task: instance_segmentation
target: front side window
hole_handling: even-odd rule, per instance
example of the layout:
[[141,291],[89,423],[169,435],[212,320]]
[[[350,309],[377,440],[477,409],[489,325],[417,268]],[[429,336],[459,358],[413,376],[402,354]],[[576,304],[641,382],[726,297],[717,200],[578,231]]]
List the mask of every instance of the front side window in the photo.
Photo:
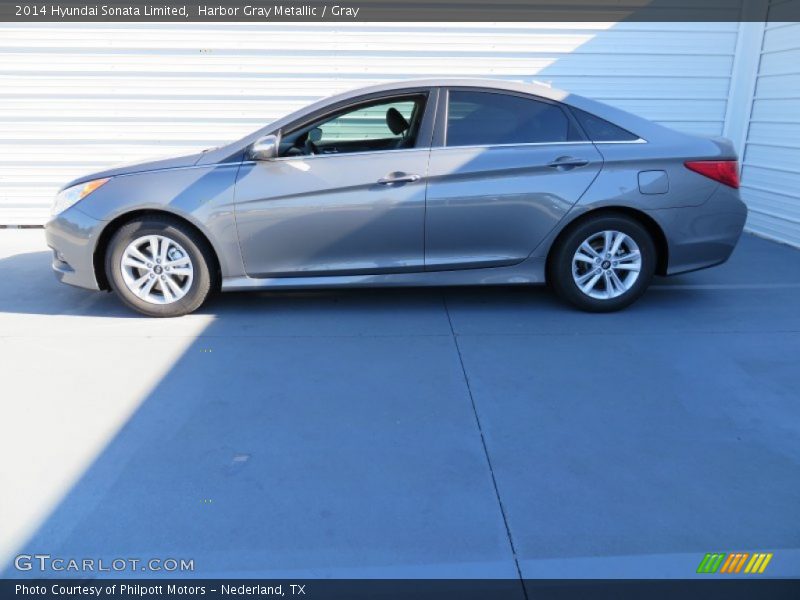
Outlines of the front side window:
[[425,95],[412,95],[374,101],[347,108],[284,135],[281,142],[281,156],[309,155],[314,154],[333,154],[402,149],[414,147],[425,103]]
[[449,92],[446,139],[446,146],[488,145],[566,142],[580,140],[580,135],[563,109],[558,105],[518,96],[500,93],[453,90]]

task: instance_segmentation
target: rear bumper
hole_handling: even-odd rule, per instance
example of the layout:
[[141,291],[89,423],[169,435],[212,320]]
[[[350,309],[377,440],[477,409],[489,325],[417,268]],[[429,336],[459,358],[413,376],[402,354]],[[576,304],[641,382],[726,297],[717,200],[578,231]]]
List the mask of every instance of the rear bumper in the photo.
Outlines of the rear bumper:
[[53,253],[52,267],[57,279],[66,284],[92,290],[100,290],[95,273],[93,259],[95,247],[102,228],[102,222],[89,217],[76,208],[72,207],[53,218],[45,225],[46,240]]
[[740,198],[737,190],[721,184],[707,201],[698,206],[653,210],[646,211],[661,227],[667,239],[668,251],[667,275],[671,275],[718,265],[726,261],[733,251],[742,233],[747,216],[747,208]]

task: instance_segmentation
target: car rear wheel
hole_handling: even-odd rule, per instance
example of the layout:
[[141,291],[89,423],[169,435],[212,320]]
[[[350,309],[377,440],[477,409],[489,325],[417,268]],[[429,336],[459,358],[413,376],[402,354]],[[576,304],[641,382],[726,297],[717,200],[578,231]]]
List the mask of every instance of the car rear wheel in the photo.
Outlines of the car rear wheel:
[[584,310],[594,312],[608,312],[622,309],[637,300],[649,286],[655,271],[656,259],[655,245],[650,234],[640,223],[624,215],[606,215],[588,219],[572,229],[559,241],[554,249],[549,266],[548,278],[555,292],[563,299]]
[[177,220],[166,217],[148,217],[127,223],[114,234],[107,249],[105,266],[108,279],[112,288],[124,303],[131,308],[146,315],[156,317],[168,317],[184,315],[198,309],[207,298],[212,288],[212,255],[207,243],[202,237],[189,227]]

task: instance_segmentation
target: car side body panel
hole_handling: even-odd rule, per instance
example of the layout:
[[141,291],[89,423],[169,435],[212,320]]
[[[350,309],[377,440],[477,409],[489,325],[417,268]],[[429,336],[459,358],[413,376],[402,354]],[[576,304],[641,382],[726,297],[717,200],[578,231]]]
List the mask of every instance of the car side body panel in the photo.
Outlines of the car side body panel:
[[[429,148],[357,154],[320,155],[243,163],[238,177],[235,210],[246,273],[255,278],[373,273],[424,270],[425,182]],[[418,175],[418,181],[385,185],[377,182],[395,172]]]
[[[546,258],[559,233],[571,223],[593,211],[612,208],[626,208],[646,214],[659,226],[667,242],[667,264],[664,274],[669,275],[716,265],[727,260],[741,234],[747,214],[746,205],[741,201],[738,191],[687,169],[683,162],[697,158],[708,160],[735,159],[735,153],[727,140],[714,140],[686,135],[682,143],[595,143],[604,159],[603,169],[588,190],[559,225],[530,256]],[[643,193],[640,187],[640,173],[663,172],[667,180],[667,191],[657,194]]]
[[705,268],[725,262],[733,251],[742,233],[747,215],[747,209],[734,189],[721,184],[702,205],[679,209],[655,209],[646,211],[668,235],[669,253],[666,276]]
[[[427,270],[469,269],[491,266],[506,266],[522,262],[567,213],[589,187],[602,168],[602,157],[592,144],[586,141],[560,144],[524,144],[507,146],[434,148],[431,153],[428,181],[425,232],[425,262]],[[557,167],[552,164],[561,157],[573,157],[587,163],[576,167]]]
[[[449,285],[539,283],[545,279],[547,257],[558,235],[570,224],[594,211],[616,207],[638,211],[656,222],[667,242],[667,274],[710,266],[727,259],[740,236],[747,212],[738,191],[684,168],[684,160],[735,159],[731,143],[684,134],[598,102],[540,85],[501,81],[443,79],[383,84],[323,99],[230,144],[198,154],[111,169],[76,179],[65,187],[101,177],[112,177],[108,183],[54,218],[46,226],[47,241],[66,261],[54,260],[54,271],[63,282],[97,290],[93,257],[109,223],[138,211],[158,211],[186,219],[207,237],[219,259],[223,289],[292,288],[397,285]],[[358,219],[348,225],[346,212],[331,215],[334,230],[325,239],[325,196],[342,200],[347,189],[334,191],[321,182],[309,204],[311,187],[293,192],[288,183],[268,190],[267,178],[250,190],[253,173],[298,168],[330,159],[324,157],[258,164],[246,160],[247,149],[259,138],[365,98],[429,88],[434,95],[447,87],[471,87],[529,95],[588,112],[640,136],[635,142],[580,144],[588,165],[555,178],[546,167],[549,149],[530,149],[516,153],[494,146],[487,150],[444,148],[444,138],[431,133],[430,170],[425,163],[421,179],[392,195],[370,190],[364,181],[343,177],[339,183],[367,193],[356,200]],[[303,255],[289,256],[298,249],[296,237],[304,234],[319,236],[318,247],[340,246],[341,268],[302,273]],[[388,229],[405,228],[409,240],[418,226],[431,229],[417,237],[428,247],[428,269],[417,259],[391,257],[398,248]],[[291,269],[245,268],[241,245],[267,243]],[[347,260],[365,240],[347,226],[367,232],[369,244],[384,236],[392,250],[369,265]],[[379,222],[392,202],[406,203],[382,228],[369,220],[369,195],[379,200],[374,217]],[[382,157],[369,167],[369,177],[393,170]],[[429,158],[427,148],[398,153]],[[274,226],[283,233],[271,240],[265,232]],[[237,231],[237,214],[248,217]],[[303,206],[316,214],[301,214]],[[252,230],[250,218],[261,224]]]
[[[60,215],[61,219],[67,219],[73,210],[78,210],[98,223],[97,228],[104,229],[109,223],[134,211],[156,211],[174,215],[188,221],[204,234],[211,244],[220,262],[222,277],[239,276],[244,274],[234,216],[234,194],[236,175],[240,166],[237,162],[214,165],[167,168],[116,176],[89,196]],[[59,218],[48,224],[48,228],[58,227]],[[96,244],[100,236],[98,231],[92,235]]]
[[406,273],[397,273],[296,277],[281,277],[263,278],[237,277],[224,279],[222,289],[228,291],[241,291],[259,289],[301,290],[318,288],[409,287],[534,284],[545,283],[545,259],[538,257],[529,257],[521,262],[510,266],[452,270],[444,271],[422,271]]
[[74,286],[92,290],[99,290],[100,286],[93,265],[94,252],[105,223],[87,215],[74,205],[49,221],[45,230],[47,244],[53,250],[52,267],[54,274],[60,282]]

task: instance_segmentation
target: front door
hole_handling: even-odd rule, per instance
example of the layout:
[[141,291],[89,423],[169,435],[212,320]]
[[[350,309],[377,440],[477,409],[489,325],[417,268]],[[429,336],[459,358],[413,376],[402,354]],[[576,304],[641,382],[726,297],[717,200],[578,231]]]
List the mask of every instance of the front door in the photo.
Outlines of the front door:
[[279,156],[272,160],[244,162],[237,180],[235,214],[246,273],[252,277],[273,277],[389,273],[424,269],[424,236],[425,190],[430,138],[420,139],[421,124],[425,115],[427,94],[416,92],[355,103],[315,121],[288,128],[281,141]]

